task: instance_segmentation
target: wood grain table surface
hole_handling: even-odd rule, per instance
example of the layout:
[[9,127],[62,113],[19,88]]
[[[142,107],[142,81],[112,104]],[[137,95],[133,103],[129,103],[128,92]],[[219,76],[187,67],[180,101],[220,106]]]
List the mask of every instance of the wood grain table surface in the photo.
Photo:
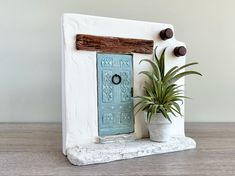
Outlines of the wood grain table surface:
[[20,175],[24,176],[29,175],[65,175],[63,176],[76,175],[94,176],[129,175],[133,176],[142,175],[178,175],[201,176],[205,175],[216,176],[226,176],[228,175],[235,176],[235,123],[186,123],[186,135],[195,139],[197,143],[197,149],[180,152],[149,156],[145,157],[119,161],[104,164],[85,166],[80,167],[71,165],[67,159],[62,153],[61,123],[0,123],[0,176],[11,175]]

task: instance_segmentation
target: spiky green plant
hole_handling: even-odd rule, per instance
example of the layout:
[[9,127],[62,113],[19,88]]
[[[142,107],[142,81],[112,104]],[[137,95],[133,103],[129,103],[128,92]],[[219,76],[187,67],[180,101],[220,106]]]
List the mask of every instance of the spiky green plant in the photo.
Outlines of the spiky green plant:
[[179,115],[182,116],[180,105],[179,103],[183,103],[183,98],[190,98],[183,95],[183,90],[178,89],[183,85],[176,85],[176,81],[188,75],[196,74],[202,76],[199,72],[193,71],[181,71],[185,68],[194,65],[199,64],[195,62],[184,65],[180,67],[176,66],[171,69],[165,73],[165,55],[166,47],[161,54],[159,59],[156,53],[156,48],[154,55],[153,60],[148,59],[144,59],[139,62],[146,62],[150,64],[153,70],[149,71],[142,71],[138,74],[144,74],[149,78],[149,82],[145,81],[144,90],[146,95],[142,96],[135,97],[141,100],[134,106],[139,108],[137,112],[141,110],[143,111],[147,111],[147,119],[149,123],[155,113],[162,113],[165,118],[172,122],[170,118],[169,114],[173,114],[175,116]]

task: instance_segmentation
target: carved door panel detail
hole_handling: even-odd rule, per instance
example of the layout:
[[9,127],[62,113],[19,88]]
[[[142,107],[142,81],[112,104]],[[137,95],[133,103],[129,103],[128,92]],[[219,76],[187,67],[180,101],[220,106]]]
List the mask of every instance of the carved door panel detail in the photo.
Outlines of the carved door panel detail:
[[122,102],[129,101],[130,101],[131,97],[131,82],[130,73],[126,71],[125,72],[121,72],[122,82],[120,87],[121,89],[120,94],[121,92],[121,100]]
[[132,69],[132,55],[112,54],[97,54],[97,64],[98,96],[98,109],[99,135],[102,136],[120,134],[129,133],[133,132],[134,128],[133,109],[133,100],[131,96],[131,90],[133,86]]
[[102,89],[102,93],[103,101],[104,103],[109,102],[111,102],[113,97],[113,88],[111,80],[112,75],[112,71],[108,71],[104,70],[105,71],[102,71],[103,76],[102,76],[103,78],[102,83],[103,81]]

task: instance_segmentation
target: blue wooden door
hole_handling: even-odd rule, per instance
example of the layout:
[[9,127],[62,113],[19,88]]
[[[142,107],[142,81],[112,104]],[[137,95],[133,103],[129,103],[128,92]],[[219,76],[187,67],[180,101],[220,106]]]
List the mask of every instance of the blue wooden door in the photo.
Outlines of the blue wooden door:
[[133,106],[132,89],[133,85],[132,64],[132,55],[116,54],[97,54],[97,64],[98,86],[98,110],[99,132],[99,136],[103,136],[119,134],[129,133],[133,132],[134,128],[133,123]]

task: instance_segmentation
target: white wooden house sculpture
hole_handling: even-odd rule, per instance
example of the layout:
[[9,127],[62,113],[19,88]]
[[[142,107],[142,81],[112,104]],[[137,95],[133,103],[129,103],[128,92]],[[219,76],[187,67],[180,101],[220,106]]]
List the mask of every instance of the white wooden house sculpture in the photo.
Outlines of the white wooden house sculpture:
[[[185,137],[184,128],[184,118],[173,118],[173,127],[171,132],[173,137],[171,141],[166,143],[159,143],[150,141],[148,137],[148,131],[144,119],[144,112],[135,113],[133,109],[135,102],[134,96],[143,94],[143,84],[147,77],[138,74],[140,71],[149,69],[149,64],[139,64],[140,60],[152,58],[154,47],[158,46],[158,52],[161,52],[166,46],[166,69],[185,64],[185,47],[184,43],[177,41],[174,35],[174,30],[172,25],[138,21],[91,16],[76,14],[64,14],[62,18],[62,40],[63,47],[62,70],[62,97],[63,119],[63,152],[73,165],[83,165],[108,162],[116,160],[126,159],[143,156],[183,150],[195,148],[196,144],[192,138]],[[180,47],[183,52],[173,53],[174,49]],[[181,79],[178,83],[183,84],[185,80]],[[182,113],[185,106],[181,105]]]

